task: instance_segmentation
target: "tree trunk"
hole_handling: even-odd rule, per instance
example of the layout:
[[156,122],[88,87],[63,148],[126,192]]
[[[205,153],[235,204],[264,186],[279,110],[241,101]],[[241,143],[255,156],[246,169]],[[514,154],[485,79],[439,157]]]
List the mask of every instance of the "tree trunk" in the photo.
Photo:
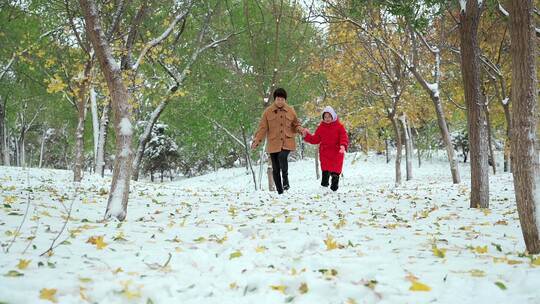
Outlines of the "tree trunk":
[[364,131],[365,146],[364,151],[365,149],[365,154],[368,155],[369,149],[369,137],[368,130],[369,130],[367,126],[364,126],[364,129],[365,133]]
[[26,167],[26,163],[25,146],[25,134],[24,127],[23,125],[23,130],[21,133],[21,135],[18,144],[19,144],[18,151],[18,158],[19,156],[18,166],[22,167]]
[[3,162],[4,166],[10,166],[11,162],[10,161],[10,153],[9,136],[7,128],[5,124],[4,123],[3,130],[4,130],[3,134],[3,158],[4,156]]
[[[97,154],[98,150],[100,133],[99,116],[96,97],[96,93],[93,85],[91,85],[89,89],[90,97],[90,106],[92,118],[93,141],[94,147],[93,151],[94,159],[94,169],[98,168],[97,167]],[[99,172],[95,170],[95,173]]]
[[452,142],[444,114],[443,106],[440,100],[439,96],[432,96],[431,99],[434,104],[436,112],[439,129],[445,146],[448,160],[449,160],[452,178],[454,184],[460,184],[460,177],[457,158],[456,157]]
[[273,178],[273,172],[272,163],[270,160],[270,156],[268,156],[267,172],[267,176],[269,191],[276,191],[276,190]]
[[39,166],[39,168],[42,168],[43,162],[44,151],[45,143],[47,139],[47,129],[44,129],[42,136],[41,144],[40,149]]
[[485,111],[482,109],[485,105],[485,101],[480,89],[480,67],[479,60],[480,52],[478,40],[478,28],[482,11],[481,3],[473,0],[467,0],[466,9],[461,11],[460,16],[460,31],[461,63],[462,77],[464,85],[465,100],[467,105],[467,115],[470,152],[471,180],[471,185],[470,208],[489,208],[489,186],[488,161],[487,157],[488,153],[487,134]]
[[389,147],[389,140],[387,137],[385,140],[385,147],[386,161],[387,165],[390,161],[390,156],[389,152],[390,154]]
[[491,165],[493,170],[493,174],[496,174],[496,165],[494,151],[493,147],[492,132],[492,127],[490,119],[490,115],[488,107],[487,106],[483,109],[485,109],[486,121],[487,122],[488,138],[489,155],[488,160],[489,164]]
[[109,115],[111,108],[111,104],[109,101],[108,104],[103,107],[102,115],[100,121],[98,141],[96,157],[95,169],[95,173],[100,174],[103,178],[105,167],[105,151],[106,143],[108,132],[109,119]]
[[418,146],[418,142],[419,134],[417,129],[414,129],[416,134],[417,145],[416,149],[417,148],[418,165],[420,168],[422,164],[421,159],[421,150],[419,144]]
[[510,110],[508,104],[504,105],[503,104],[504,114],[505,112],[506,126],[506,137],[504,149],[504,172],[511,172],[511,159],[510,161],[511,149],[510,147],[511,143],[511,135],[512,123]]
[[20,166],[19,147],[19,142],[17,138],[15,136],[13,139],[15,149],[14,158],[15,166]]
[[143,157],[146,146],[151,137],[151,133],[152,129],[155,124],[168,103],[168,98],[161,102],[158,106],[152,113],[150,118],[147,123],[143,132],[140,136],[136,154],[135,159],[133,163],[133,180],[137,181],[139,177],[140,165],[142,161],[142,157]]
[[252,165],[251,158],[249,153],[247,137],[245,133],[245,129],[243,125],[241,127],[244,144],[244,152],[246,159],[246,166],[249,167],[250,170],[252,175],[255,190],[257,190],[256,175]]
[[406,167],[406,180],[412,180],[412,154],[411,150],[410,137],[408,132],[408,128],[405,114],[403,114],[399,119],[401,122],[403,127],[404,143],[405,147]]
[[538,125],[538,110],[537,94],[538,86],[536,66],[537,51],[533,13],[533,0],[510,0],[510,26],[512,69],[512,119],[513,123],[512,132],[512,166],[517,207],[522,231],[527,250],[531,254],[540,254],[540,165],[537,147],[538,139],[537,129]]
[[402,143],[399,125],[396,118],[392,116],[390,119],[394,130],[394,134],[396,139],[396,150],[395,171],[395,182],[396,186],[401,184],[401,167],[402,147]]
[[73,182],[80,182],[82,179],[82,171],[84,163],[84,132],[85,122],[87,110],[87,98],[86,93],[88,86],[90,73],[92,68],[92,59],[89,59],[85,66],[85,69],[81,76],[80,83],[78,86],[78,97],[77,104],[78,118],[78,122],[76,131],[74,168],[73,169],[74,175]]
[[79,0],[84,16],[87,31],[100,64],[101,70],[107,82],[115,115],[116,147],[116,152],[112,182],[105,215],[106,219],[114,217],[122,222],[126,217],[132,166],[132,160],[133,154],[131,144],[133,131],[131,119],[132,106],[129,101],[129,94],[123,82],[121,70],[117,62],[113,59],[111,49],[105,36],[101,28],[97,9],[94,0]]

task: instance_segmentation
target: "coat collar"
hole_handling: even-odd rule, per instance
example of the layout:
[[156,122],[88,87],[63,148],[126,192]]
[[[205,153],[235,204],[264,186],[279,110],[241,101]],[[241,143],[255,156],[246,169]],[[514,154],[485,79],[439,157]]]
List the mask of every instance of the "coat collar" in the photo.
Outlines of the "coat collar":
[[282,110],[288,112],[289,110],[289,105],[287,104],[285,104],[282,108],[278,108],[273,101],[270,107],[270,110],[276,112],[280,110]]

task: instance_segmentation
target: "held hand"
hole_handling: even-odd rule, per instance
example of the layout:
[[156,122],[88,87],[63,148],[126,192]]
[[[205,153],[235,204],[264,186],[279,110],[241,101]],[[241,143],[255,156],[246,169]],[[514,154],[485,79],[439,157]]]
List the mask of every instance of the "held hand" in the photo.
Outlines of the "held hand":
[[308,131],[307,129],[303,128],[301,132],[302,133],[302,137],[305,137],[307,135]]
[[341,145],[340,148],[339,153],[344,154],[345,152],[345,146]]

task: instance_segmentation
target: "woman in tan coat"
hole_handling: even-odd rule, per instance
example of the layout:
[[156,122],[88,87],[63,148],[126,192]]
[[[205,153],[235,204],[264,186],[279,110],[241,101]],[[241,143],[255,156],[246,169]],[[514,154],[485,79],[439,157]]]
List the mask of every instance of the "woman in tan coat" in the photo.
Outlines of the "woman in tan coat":
[[303,129],[300,124],[294,109],[286,103],[287,95],[286,91],[282,88],[277,88],[273,94],[274,102],[265,110],[261,118],[258,129],[255,135],[251,148],[254,149],[267,137],[267,146],[266,150],[270,155],[272,163],[273,177],[277,192],[281,194],[290,188],[288,177],[288,154],[296,149],[295,133],[301,133]]

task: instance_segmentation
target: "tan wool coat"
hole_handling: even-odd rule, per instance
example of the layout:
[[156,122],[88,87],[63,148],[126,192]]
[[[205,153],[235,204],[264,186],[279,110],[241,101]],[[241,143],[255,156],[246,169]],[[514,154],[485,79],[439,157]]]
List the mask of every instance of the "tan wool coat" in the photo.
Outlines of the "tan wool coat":
[[300,124],[296,112],[292,107],[286,104],[282,108],[278,108],[274,102],[264,112],[261,118],[257,132],[256,132],[254,141],[257,146],[264,140],[266,135],[267,143],[266,152],[271,153],[279,152],[283,149],[292,151],[296,149],[295,133],[301,133]]

